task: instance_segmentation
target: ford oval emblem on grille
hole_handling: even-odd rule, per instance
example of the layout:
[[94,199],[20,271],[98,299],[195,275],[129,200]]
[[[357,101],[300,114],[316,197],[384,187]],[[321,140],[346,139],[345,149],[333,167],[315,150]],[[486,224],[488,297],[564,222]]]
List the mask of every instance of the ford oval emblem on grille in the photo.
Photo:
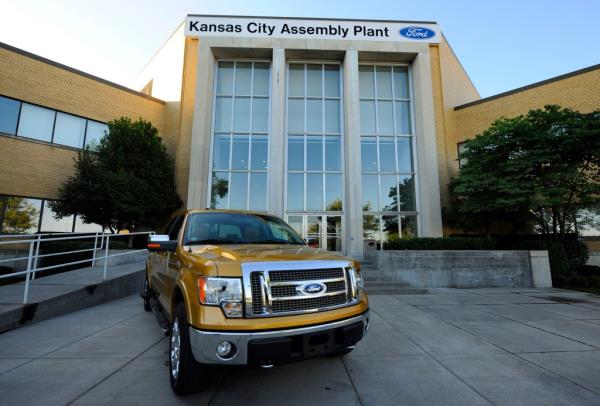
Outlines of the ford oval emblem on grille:
[[320,294],[325,292],[327,288],[325,284],[320,282],[310,282],[312,283],[308,283],[301,286],[300,290],[303,294],[308,295],[315,295]]

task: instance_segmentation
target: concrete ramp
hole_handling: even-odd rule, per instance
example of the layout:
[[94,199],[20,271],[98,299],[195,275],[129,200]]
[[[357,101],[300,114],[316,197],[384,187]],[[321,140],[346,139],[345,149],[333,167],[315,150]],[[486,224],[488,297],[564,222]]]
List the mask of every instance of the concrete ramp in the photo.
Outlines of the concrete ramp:
[[90,267],[66,272],[36,279],[30,282],[28,304],[22,304],[24,288],[24,282],[4,286],[0,286],[0,332],[2,332],[32,323],[124,297],[128,296],[139,291],[145,268],[145,260],[126,264],[109,266],[107,273],[107,279],[103,281],[103,266]]

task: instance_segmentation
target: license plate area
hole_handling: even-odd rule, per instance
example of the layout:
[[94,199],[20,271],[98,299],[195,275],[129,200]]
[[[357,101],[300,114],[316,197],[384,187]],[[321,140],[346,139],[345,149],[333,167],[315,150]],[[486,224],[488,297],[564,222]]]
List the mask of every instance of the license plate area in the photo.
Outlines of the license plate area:
[[307,334],[303,335],[303,354],[305,358],[308,358],[321,355],[332,351],[335,347],[335,330],[327,330],[329,331],[324,331]]

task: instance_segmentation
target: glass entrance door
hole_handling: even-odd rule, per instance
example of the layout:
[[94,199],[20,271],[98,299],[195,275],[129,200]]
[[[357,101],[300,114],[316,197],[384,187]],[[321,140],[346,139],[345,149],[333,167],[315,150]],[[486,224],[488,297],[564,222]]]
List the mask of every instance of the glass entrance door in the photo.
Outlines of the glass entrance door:
[[320,215],[314,215],[287,215],[287,222],[306,240],[311,247],[324,249],[329,251],[342,252],[343,248],[342,243],[342,216],[326,214]]

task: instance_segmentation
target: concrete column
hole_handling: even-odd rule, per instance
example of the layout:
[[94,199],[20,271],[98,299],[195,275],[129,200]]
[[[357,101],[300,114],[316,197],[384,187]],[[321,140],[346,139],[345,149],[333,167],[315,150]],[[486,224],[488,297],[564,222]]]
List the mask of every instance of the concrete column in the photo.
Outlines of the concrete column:
[[345,195],[344,207],[345,217],[345,239],[346,255],[356,258],[363,258],[362,201],[361,163],[360,142],[360,119],[359,86],[358,54],[357,50],[348,50],[345,55],[343,67],[344,78],[343,83],[344,129]]
[[284,211],[284,183],[285,169],[284,165],[285,143],[285,104],[286,91],[285,87],[286,79],[286,69],[285,50],[281,48],[274,48],[273,52],[271,68],[271,114],[269,170],[269,185],[268,208],[269,212],[278,216],[283,217]]
[[203,208],[208,206],[210,153],[212,118],[213,86],[214,78],[215,59],[210,47],[202,45],[202,41],[198,41],[199,45],[195,101],[190,152],[190,167],[187,204],[187,208]]
[[552,288],[552,281],[550,265],[549,260],[549,256],[548,251],[529,251],[531,269],[532,277],[533,287],[538,288]]
[[418,224],[420,237],[442,237],[442,228],[440,194],[437,155],[432,83],[429,50],[428,46],[423,46],[418,53],[412,65],[415,134],[416,146],[417,190],[419,209]]

